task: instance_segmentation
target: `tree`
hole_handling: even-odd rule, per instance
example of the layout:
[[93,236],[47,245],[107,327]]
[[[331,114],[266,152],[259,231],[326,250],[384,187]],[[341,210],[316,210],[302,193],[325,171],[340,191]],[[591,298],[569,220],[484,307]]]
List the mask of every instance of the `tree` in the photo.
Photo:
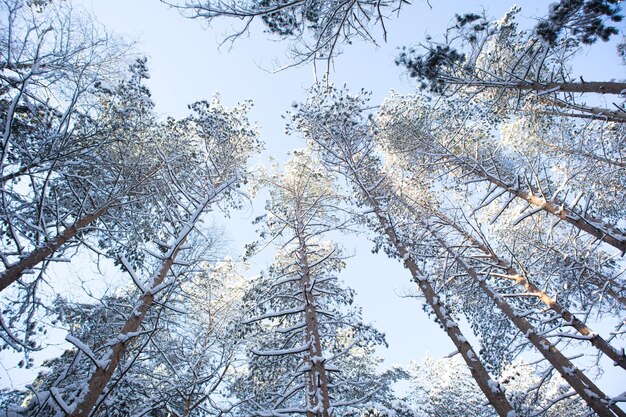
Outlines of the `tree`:
[[247,178],[245,166],[249,157],[259,149],[255,132],[246,119],[247,103],[231,109],[224,108],[216,98],[212,103],[199,102],[192,105],[193,114],[180,121],[168,120],[163,123],[157,155],[168,161],[161,182],[156,183],[151,198],[155,200],[152,212],[144,212],[144,216],[161,215],[158,234],[148,234],[146,251],[152,260],[141,269],[152,269],[151,277],[144,281],[139,273],[122,254],[120,261],[138,287],[138,296],[130,311],[124,318],[115,336],[107,340],[102,351],[96,356],[89,346],[76,339],[72,339],[76,347],[91,360],[87,379],[84,384],[72,384],[62,387],[51,387],[49,391],[58,411],[72,416],[87,416],[101,404],[102,394],[114,376],[121,378],[134,361],[133,350],[142,345],[145,337],[158,329],[145,320],[150,317],[152,306],[166,302],[169,291],[177,285],[179,275],[193,264],[193,259],[184,259],[185,244],[198,226],[202,215],[211,207],[219,203],[225,209],[230,205],[237,206],[238,188]]
[[449,28],[443,43],[437,43],[428,38],[428,44],[418,48],[405,49],[396,60],[397,64],[408,69],[409,75],[418,79],[422,88],[448,95],[460,93],[468,100],[476,99],[490,103],[495,112],[502,114],[519,108],[527,101],[538,101],[550,111],[566,116],[615,121],[622,123],[626,120],[622,111],[591,107],[577,101],[576,95],[593,93],[618,95],[626,88],[626,84],[618,82],[598,82],[574,81],[568,66],[582,45],[591,45],[599,39],[605,41],[619,32],[612,24],[622,21],[618,0],[599,0],[577,1],[564,0],[550,5],[549,15],[538,22],[532,31],[524,30],[519,31],[515,16],[520,12],[520,7],[514,7],[499,21],[489,21],[485,16],[471,13],[456,17],[455,25]]
[[339,52],[339,46],[343,43],[350,44],[355,38],[376,44],[376,37],[371,33],[379,24],[385,41],[387,34],[385,22],[392,13],[399,13],[402,7],[409,2],[402,0],[368,1],[359,0],[351,1],[321,0],[308,1],[300,0],[259,0],[237,1],[226,0],[214,1],[195,0],[184,4],[176,3],[172,4],[190,18],[211,20],[222,17],[236,18],[244,21],[243,29],[229,36],[226,41],[235,39],[247,33],[254,19],[261,19],[269,33],[289,42],[289,49],[293,65],[299,65],[311,62],[326,61],[329,69],[330,62]]
[[[561,161],[548,160],[540,151],[530,155],[512,155],[497,141],[490,137],[488,120],[481,117],[481,109],[465,108],[459,109],[459,103],[438,101],[436,106],[429,105],[427,97],[416,95],[403,98],[395,96],[387,100],[380,116],[389,131],[387,135],[399,135],[386,142],[398,152],[408,156],[421,166],[431,167],[431,176],[436,170],[441,175],[463,178],[468,177],[475,183],[485,182],[488,186],[487,193],[478,209],[491,203],[499,197],[505,196],[509,204],[516,199],[522,200],[534,208],[514,222],[540,212],[548,214],[558,222],[562,221],[616,248],[622,252],[626,251],[625,236],[619,227],[601,220],[587,213],[589,208],[580,203],[580,197],[572,196],[577,190],[568,188],[573,177],[585,171],[574,170],[572,174],[568,172],[550,171],[550,166]],[[443,123],[444,120],[456,120],[456,123]],[[504,204],[502,211],[509,206]],[[467,119],[472,122],[464,124]],[[604,218],[604,213],[598,214]]]
[[[158,306],[147,320],[154,331],[145,335],[140,344],[136,345],[124,372],[98,402],[98,415],[115,416],[143,415],[164,416],[168,413],[183,417],[213,415],[227,408],[222,398],[226,383],[237,362],[236,354],[240,343],[233,330],[238,324],[239,301],[242,293],[242,277],[235,273],[232,260],[201,264],[198,272],[190,271],[183,274],[191,277],[169,291],[165,299],[168,307]],[[72,335],[67,338],[78,345],[107,346],[107,340],[117,337],[118,329],[133,309],[132,300],[138,289],[134,286],[126,289],[124,296],[105,297],[95,304],[73,303],[59,298],[54,308],[62,322],[70,328]],[[32,387],[33,392],[20,392],[20,401],[9,402],[10,410],[24,416],[51,414],[55,411],[54,395],[81,384],[93,363],[82,351],[74,346],[61,356],[43,364],[48,370],[37,378]],[[205,244],[196,246],[204,251],[195,251],[203,257],[216,250]]]
[[[50,170],[28,176],[17,176],[8,181],[5,188],[8,205],[3,210],[6,228],[11,230],[3,248],[3,260],[6,269],[0,273],[0,286],[7,306],[2,313],[5,318],[1,334],[7,345],[16,350],[27,351],[38,348],[33,331],[42,327],[33,324],[39,307],[47,305],[36,292],[46,278],[46,267],[53,261],[67,261],[70,249],[89,248],[99,254],[116,257],[123,253],[132,265],[141,266],[142,254],[137,245],[154,233],[155,225],[145,219],[145,213],[151,210],[155,216],[159,210],[155,201],[159,183],[165,179],[159,171],[162,167],[173,162],[156,151],[161,145],[155,138],[156,127],[152,115],[153,107],[148,91],[143,84],[147,76],[146,62],[142,59],[130,66],[128,76],[115,83],[115,88],[99,87],[94,97],[90,116],[79,116],[67,141],[89,144],[87,149],[67,156],[67,160],[56,159]],[[24,178],[30,178],[30,192],[24,192]],[[28,274],[36,272],[35,280],[28,280]],[[36,185],[40,175],[44,185],[40,187]]]
[[[528,308],[521,310],[515,307],[498,292],[488,281],[489,277],[480,272],[484,270],[483,253],[473,258],[461,240],[448,241],[451,234],[447,231],[445,226],[439,227],[431,224],[429,210],[433,206],[427,206],[421,209],[416,206],[409,206],[408,209],[418,227],[426,229],[447,255],[446,262],[459,267],[460,271],[454,271],[450,276],[457,277],[461,274],[467,274],[475,288],[480,289],[519,331],[526,336],[532,344],[588,404],[593,408],[596,413],[603,415],[621,415],[622,410],[613,406],[611,411],[598,398],[604,398],[610,405],[610,399],[596,387],[594,383],[571,363],[558,349],[543,336],[548,331],[535,327],[526,317],[530,316]],[[420,173],[428,171],[419,168],[411,169],[416,177],[413,182],[421,181]],[[411,124],[416,136],[430,137],[428,133],[420,133],[419,125]],[[404,187],[400,182],[395,189],[404,190],[403,195],[411,194],[410,185]],[[604,348],[613,356],[619,359],[620,355],[605,342]],[[386,196],[387,200],[400,199],[397,195],[400,191],[396,191],[396,196]],[[398,175],[393,180],[398,181]],[[394,134],[393,141],[397,140]],[[593,395],[588,395],[593,390]]]
[[[472,291],[453,288],[457,296],[462,292],[474,293],[478,291],[497,308],[506,319],[524,335],[542,356],[549,362],[597,414],[606,416],[623,415],[621,409],[611,404],[611,400],[586,375],[570,362],[568,358],[543,336],[543,330],[537,328],[526,318],[527,314],[514,307],[488,283],[489,273],[483,275],[482,255],[475,258],[468,256],[462,242],[449,243],[442,229],[432,224],[430,219],[434,198],[423,197],[428,191],[428,177],[420,177],[419,172],[424,166],[418,166],[407,184],[403,184],[404,175],[398,175],[398,169],[383,170],[373,154],[372,136],[372,132],[380,132],[377,127],[370,129],[361,113],[365,107],[362,98],[335,92],[336,97],[314,98],[294,115],[294,120],[316,148],[326,156],[326,166],[347,170],[366,203],[370,206],[397,252],[390,251],[393,256],[400,256],[416,278],[427,300],[436,313],[442,289],[438,294],[425,274],[419,270],[412,258],[419,255],[412,242],[420,241],[411,230],[417,226],[430,234],[434,244],[445,253],[445,264],[457,266],[461,271],[452,271],[447,283],[466,274],[470,281],[462,284]],[[425,208],[419,209],[415,206],[408,206],[409,213],[402,213],[402,194],[414,195]],[[474,374],[479,385],[484,384],[494,390],[487,373],[483,371],[486,377]],[[439,312],[438,317],[445,327],[459,327],[452,319],[443,320],[445,313]],[[470,359],[463,357],[474,371],[476,366]],[[384,156],[386,161],[393,160],[393,154]],[[605,346],[610,353],[617,354],[610,346]],[[363,155],[368,155],[372,159],[366,162]],[[378,179],[373,183],[367,183],[373,178]],[[388,178],[386,172],[395,172]],[[470,321],[477,318],[470,314]],[[362,174],[368,168],[373,171]]]
[[[37,291],[45,276],[45,268],[50,262],[67,260],[63,252],[75,246],[83,233],[113,208],[142,196],[140,189],[155,172],[154,160],[133,161],[134,172],[124,171],[118,158],[121,145],[114,140],[132,132],[120,128],[104,130],[106,114],[102,111],[104,96],[112,97],[119,79],[127,87],[142,78],[132,70],[142,66],[140,61],[131,68],[131,76],[121,71],[127,60],[127,46],[111,37],[87,17],[74,12],[65,4],[33,4],[10,0],[1,4],[7,22],[0,38],[2,44],[0,88],[1,129],[3,133],[0,164],[1,188],[0,229],[3,235],[0,252],[4,270],[0,274],[0,291],[12,285],[11,291],[3,293],[6,307],[1,316],[3,347],[26,351],[37,348],[35,317],[41,301]],[[137,107],[135,116],[150,109]],[[128,122],[138,119],[127,115]],[[35,274],[35,279],[28,279],[28,274]]]
[[429,278],[417,264],[415,255],[404,239],[402,229],[398,228],[387,201],[384,190],[389,185],[381,173],[381,162],[375,154],[368,119],[364,112],[368,96],[363,90],[357,95],[350,95],[345,92],[319,86],[307,103],[299,106],[292,116],[292,122],[295,129],[304,134],[309,143],[320,155],[325,167],[332,171],[337,171],[344,175],[354,187],[359,203],[369,208],[369,212],[375,215],[375,226],[378,233],[386,235],[390,247],[389,252],[392,256],[401,259],[441,325],[465,361],[477,383],[488,400],[500,416],[508,416],[513,410],[504,393],[491,377],[444,303],[439,297]]
[[346,228],[349,219],[342,215],[341,203],[343,199],[333,188],[332,178],[313,166],[317,165],[308,153],[295,151],[293,159],[286,164],[285,174],[274,174],[268,178],[271,199],[267,203],[267,217],[263,219],[263,237],[280,243],[280,249],[269,271],[255,282],[246,297],[253,316],[246,321],[251,354],[249,375],[241,389],[245,398],[243,409],[251,415],[289,415],[300,413],[309,416],[328,416],[332,414],[353,415],[369,401],[380,401],[389,395],[388,379],[377,380],[375,360],[371,357],[376,346],[384,343],[383,335],[361,322],[359,309],[352,307],[354,291],[341,287],[335,274],[343,268],[344,257],[337,245],[323,238],[330,232]]
[[[441,417],[464,415],[481,416],[490,416],[494,414],[483,404],[480,391],[457,356],[436,359],[426,356],[421,363],[412,363],[408,370],[411,375],[412,386],[409,395],[412,405],[420,412]],[[500,381],[505,388],[516,410],[516,415],[523,417],[534,415],[548,416],[573,415],[583,415],[585,411],[584,406],[580,400],[567,395],[557,378],[552,377],[542,380],[541,376],[533,372],[533,367],[521,361],[510,365],[504,370]],[[555,394],[556,391],[566,398],[558,404],[552,404],[551,399],[559,396]],[[540,386],[545,386],[543,390],[536,390]]]

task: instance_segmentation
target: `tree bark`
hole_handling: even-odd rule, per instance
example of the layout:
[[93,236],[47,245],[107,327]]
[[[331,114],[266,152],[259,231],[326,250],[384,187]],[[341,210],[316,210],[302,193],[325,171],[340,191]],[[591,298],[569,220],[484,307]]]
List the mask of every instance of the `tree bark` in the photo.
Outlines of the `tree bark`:
[[523,190],[518,187],[508,184],[492,175],[488,173],[483,169],[458,157],[454,156],[453,159],[457,160],[459,165],[470,173],[476,175],[537,207],[546,212],[555,216],[577,228],[612,246],[621,252],[626,254],[626,235],[616,228],[597,219],[579,214],[565,207],[565,203],[559,201],[555,198],[548,200],[542,197]]
[[544,337],[539,334],[531,323],[523,317],[517,314],[504,298],[494,292],[489,286],[486,281],[455,252],[445,242],[430,226],[423,224],[443,249],[447,251],[461,267],[517,328],[521,331],[537,350],[561,375],[585,402],[601,417],[626,417],[626,413],[614,404],[607,406],[610,400],[584,373],[577,368],[552,344]]
[[626,83],[610,82],[549,82],[545,83],[529,82],[485,81],[483,82],[479,81],[459,82],[454,84],[475,87],[489,87],[509,89],[525,91],[533,91],[541,94],[565,92],[563,93],[586,93],[609,94],[619,95],[626,94]]
[[311,364],[311,368],[307,376],[307,383],[308,387],[307,398],[307,417],[330,417],[330,399],[327,372],[325,368],[325,362],[322,349],[315,301],[313,291],[313,286],[311,281],[310,268],[307,254],[308,250],[306,243],[302,237],[303,233],[298,222],[297,236],[299,241],[299,263],[301,278],[300,280],[305,300],[305,317],[307,340],[309,344],[308,357]]
[[[448,313],[446,308],[440,300],[435,291],[425,276],[419,269],[416,263],[398,238],[394,230],[378,206],[374,205],[374,211],[387,236],[396,249],[399,255],[404,261],[404,265],[411,273],[418,287],[423,294],[427,302],[434,311],[439,321],[443,325],[444,329],[465,361],[479,387],[500,417],[508,417],[513,409],[504,394],[504,390],[492,379],[470,344],[464,336],[456,323]],[[370,199],[370,204],[374,203]]]
[[95,371],[89,379],[86,387],[74,406],[74,411],[67,417],[88,417],[91,413],[100,396],[111,379],[130,341],[137,336],[136,332],[138,331],[155,299],[155,292],[164,281],[175,262],[177,256],[200,216],[213,200],[227,185],[223,185],[205,199],[196,209],[178,235],[175,242],[166,254],[158,271],[152,278],[150,285],[139,299],[133,312],[127,320],[119,333],[117,342],[111,345],[101,365],[97,366]]
[[354,182],[360,190],[377,217],[379,223],[400,257],[404,260],[404,265],[411,273],[418,288],[423,294],[426,301],[433,310],[437,318],[442,325],[445,331],[467,364],[472,376],[483,393],[500,417],[509,417],[513,409],[511,405],[506,398],[503,390],[498,387],[492,379],[470,344],[463,335],[460,329],[449,314],[447,309],[437,296],[436,292],[400,240],[392,226],[368,188],[358,180],[358,174],[354,167],[351,167]]
[[438,212],[434,215],[443,221],[443,223],[455,229],[479,251],[494,263],[498,267],[507,272],[504,274],[492,273],[492,275],[511,280],[523,287],[527,293],[531,294],[556,313],[562,318],[564,322],[570,325],[582,335],[588,338],[589,342],[608,357],[614,361],[614,364],[626,369],[626,355],[618,351],[608,342],[598,334],[594,332],[583,322],[557,301],[539,288],[516,270],[512,265],[502,260],[484,245],[448,218],[442,213]]
[[103,367],[98,366],[93,374],[88,381],[86,393],[81,397],[73,412],[68,417],[85,417],[89,416],[99,397],[115,371],[128,344],[136,335],[132,333],[137,332],[154,300],[154,296],[151,291],[163,282],[170,270],[186,238],[183,238],[180,242],[163,262],[157,274],[153,279],[153,283],[149,291],[145,292],[138,301],[138,305],[131,316],[126,322],[122,328],[119,335],[120,340],[111,346],[108,353],[108,360]]
[[25,256],[19,261],[8,268],[0,274],[0,292],[16,281],[23,275],[24,271],[30,270],[50,256],[52,255],[68,241],[73,238],[83,229],[91,224],[107,212],[113,204],[110,202],[101,207],[97,210],[80,218],[71,226],[66,229],[49,242]]

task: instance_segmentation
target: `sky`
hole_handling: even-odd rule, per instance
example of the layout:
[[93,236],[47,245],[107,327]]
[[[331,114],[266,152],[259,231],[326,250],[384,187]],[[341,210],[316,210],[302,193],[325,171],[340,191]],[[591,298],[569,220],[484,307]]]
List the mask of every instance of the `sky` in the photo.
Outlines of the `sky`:
[[[187,114],[187,105],[197,100],[210,99],[217,93],[226,105],[233,105],[242,100],[253,100],[254,106],[248,118],[258,124],[266,149],[252,164],[267,164],[269,155],[284,161],[289,150],[303,147],[304,143],[299,137],[285,136],[283,116],[293,102],[305,101],[307,91],[314,79],[311,65],[273,72],[278,60],[288,63],[284,55],[286,44],[269,39],[260,26],[254,26],[248,38],[238,40],[232,45],[218,45],[224,34],[239,26],[240,20],[218,21],[209,26],[203,21],[183,18],[177,11],[156,0],[71,0],[73,4],[90,12],[110,31],[136,42],[135,48],[138,53],[147,56],[151,77],[148,83],[158,112],[163,116],[181,117]],[[405,295],[413,292],[409,273],[399,262],[388,260],[384,254],[371,254],[372,244],[366,235],[346,237],[341,243],[352,256],[340,277],[357,292],[356,302],[363,306],[364,318],[386,334],[390,348],[380,352],[389,364],[405,364],[412,360],[421,360],[427,352],[434,357],[445,356],[455,349],[445,334],[422,310],[420,301]],[[393,63],[400,46],[410,46],[424,39],[426,34],[441,35],[456,13],[485,10],[489,16],[500,17],[509,9],[512,3],[499,0],[486,3],[459,0],[429,1],[414,0],[410,6],[406,6],[400,16],[387,21],[388,43],[377,46],[357,42],[343,48],[344,53],[336,59],[330,73],[330,82],[356,90],[363,88],[372,91],[372,104],[378,104],[393,90],[403,93],[414,92],[415,84]],[[262,210],[264,202],[255,201],[254,205],[240,213],[232,213],[230,220],[223,225],[234,257],[243,253],[243,245],[257,238],[251,222]],[[618,67],[613,51],[600,45],[581,57],[580,74],[587,80],[600,80],[623,77],[623,67]],[[523,16],[531,19],[546,13],[548,1],[519,1]],[[252,260],[251,272],[264,268],[271,259],[271,249],[269,254]]]

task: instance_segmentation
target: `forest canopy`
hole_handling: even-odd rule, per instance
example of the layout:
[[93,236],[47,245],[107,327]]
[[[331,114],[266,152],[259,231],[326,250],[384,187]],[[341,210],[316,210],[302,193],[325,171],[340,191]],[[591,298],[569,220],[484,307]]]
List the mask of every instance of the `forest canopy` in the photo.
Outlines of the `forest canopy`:
[[[335,83],[335,69],[347,64],[342,54],[388,42],[395,24],[418,6],[405,1],[284,0],[151,2],[187,26],[203,21],[209,34],[217,21],[235,23],[219,42],[233,41],[232,55],[247,41],[266,38],[283,48],[291,68],[270,75],[281,81],[302,66],[313,66],[314,79],[298,80],[307,92],[276,91],[259,113],[253,99],[216,95],[191,102],[181,117],[160,114],[151,73],[160,70],[140,50],[71,1],[0,1],[0,255],[0,358],[4,371],[0,393],[0,416],[265,417],[586,416],[625,417],[626,399],[618,383],[626,370],[624,315],[626,308],[626,80],[585,78],[578,70],[588,53],[609,46],[624,74],[626,47],[619,0],[559,0],[530,20],[523,7],[513,6],[502,16],[490,16],[486,9],[452,14],[448,25],[422,38],[415,34],[388,59],[386,71],[408,82],[408,91],[386,91],[383,99],[366,86]],[[371,305],[361,303],[361,286],[396,291],[398,281],[412,284],[400,301],[411,303],[410,311],[391,318],[405,328],[402,339],[391,342],[377,320],[392,313],[381,294]],[[385,355],[399,343],[407,350],[426,345],[437,336],[446,340],[428,356],[392,366]],[[279,121],[289,139],[287,156],[274,155],[274,140],[255,119],[260,114]],[[170,84],[182,90],[186,62],[179,62]],[[225,69],[238,84],[247,85],[234,67]],[[368,258],[353,247],[360,241],[373,255]],[[251,239],[242,231],[242,221],[256,229]],[[205,53],[197,40],[187,39],[196,54]],[[280,95],[292,95],[291,106],[280,107]],[[381,275],[374,264],[393,265]],[[323,79],[317,80],[319,62],[324,62]],[[194,80],[198,89],[213,78]],[[445,5],[425,3],[426,12]],[[363,264],[356,279],[351,268]]]

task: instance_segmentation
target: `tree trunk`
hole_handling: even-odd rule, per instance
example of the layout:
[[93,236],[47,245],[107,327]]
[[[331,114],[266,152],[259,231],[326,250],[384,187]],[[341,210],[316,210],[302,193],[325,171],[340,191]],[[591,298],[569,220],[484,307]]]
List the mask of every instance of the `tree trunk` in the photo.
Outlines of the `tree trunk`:
[[610,400],[585,374],[578,369],[552,344],[544,337],[540,335],[528,320],[517,314],[503,297],[495,293],[473,268],[466,264],[456,252],[452,250],[430,226],[424,225],[442,248],[446,250],[461,267],[487,295],[507,317],[530,341],[537,350],[561,375],[585,402],[601,417],[626,417],[626,413],[614,404],[607,406]]
[[158,271],[152,278],[150,285],[139,299],[133,312],[122,328],[118,336],[118,341],[110,346],[109,350],[101,365],[97,366],[95,371],[89,379],[84,393],[79,396],[78,402],[74,404],[74,411],[67,417],[88,417],[91,413],[100,396],[111,379],[130,341],[134,338],[144,320],[146,315],[154,301],[155,296],[154,292],[161,286],[172,267],[184,243],[194,227],[200,216],[213,200],[227,185],[223,185],[210,195],[200,204],[179,233],[175,241],[165,255],[162,264]]
[[409,269],[418,287],[422,292],[427,302],[434,311],[439,321],[443,325],[446,332],[464,359],[478,385],[490,403],[501,417],[507,417],[513,409],[504,395],[504,391],[496,385],[474,351],[471,345],[463,335],[458,326],[447,312],[446,308],[437,296],[435,291],[410,255],[398,239],[394,231],[377,207],[375,212],[388,237],[404,261],[405,266]]
[[553,215],[579,229],[612,246],[621,252],[626,254],[626,235],[616,228],[597,219],[579,214],[565,207],[565,203],[559,201],[555,198],[547,200],[543,197],[535,195],[530,192],[524,191],[518,187],[508,184],[492,175],[488,173],[483,169],[458,157],[453,157],[461,167],[471,173],[520,198],[548,213]]
[[158,272],[154,278],[150,289],[142,295],[138,301],[138,305],[131,316],[126,322],[122,328],[118,337],[119,341],[112,345],[109,350],[104,366],[98,366],[93,374],[88,381],[86,394],[81,397],[74,410],[68,417],[88,417],[107,384],[110,380],[119,363],[128,343],[136,336],[135,332],[137,332],[154,300],[154,296],[151,291],[161,284],[169,272],[180,250],[180,248],[186,239],[185,236],[179,243],[169,254],[163,262]]
[[71,226],[66,229],[49,242],[25,256],[19,261],[8,268],[0,274],[0,292],[16,281],[23,275],[24,271],[30,270],[53,254],[68,241],[76,236],[80,230],[90,225],[108,211],[113,204],[109,202],[97,210],[80,218]]
[[610,82],[565,82],[561,83],[555,82],[540,83],[534,82],[510,82],[504,81],[498,82],[482,81],[471,81],[467,82],[458,82],[458,84],[465,86],[488,87],[510,89],[524,91],[532,91],[541,94],[564,92],[562,93],[586,93],[609,94],[620,95],[626,93],[626,83]]
[[299,251],[299,263],[301,278],[301,283],[305,301],[305,317],[307,340],[309,344],[308,356],[311,364],[311,369],[308,373],[307,412],[307,417],[330,417],[330,400],[328,384],[328,380],[319,332],[319,326],[310,273],[310,269],[307,255],[308,251],[306,243],[302,238],[302,231],[298,229],[298,239],[300,243]]
[[439,212],[435,214],[442,222],[458,231],[465,239],[469,241],[474,248],[478,250],[500,268],[506,272],[506,274],[491,273],[491,275],[511,280],[524,287],[526,292],[533,295],[562,318],[564,322],[570,325],[582,335],[588,338],[589,342],[608,357],[613,360],[616,365],[626,369],[626,355],[618,351],[599,335],[591,330],[586,324],[577,318],[568,310],[557,301],[541,290],[524,276],[516,271],[512,265],[502,260],[489,249],[443,214]]
[[503,391],[492,379],[472,347],[450,315],[433,288],[406,249],[400,241],[390,223],[384,215],[376,200],[370,195],[366,188],[361,188],[373,210],[382,228],[404,262],[405,267],[410,271],[418,287],[424,295],[426,301],[434,311],[439,321],[466,363],[479,387],[500,417],[509,417],[513,409],[505,396]]
[[115,197],[112,198],[95,211],[82,217],[52,240],[24,257],[15,264],[12,265],[0,274],[0,292],[17,280],[22,276],[24,272],[31,269],[53,254],[59,249],[68,241],[75,237],[82,229],[88,226],[108,212],[110,208],[118,204],[121,197],[129,195],[134,189],[148,180],[163,167],[161,163],[154,167],[141,179],[131,186],[124,190]]

